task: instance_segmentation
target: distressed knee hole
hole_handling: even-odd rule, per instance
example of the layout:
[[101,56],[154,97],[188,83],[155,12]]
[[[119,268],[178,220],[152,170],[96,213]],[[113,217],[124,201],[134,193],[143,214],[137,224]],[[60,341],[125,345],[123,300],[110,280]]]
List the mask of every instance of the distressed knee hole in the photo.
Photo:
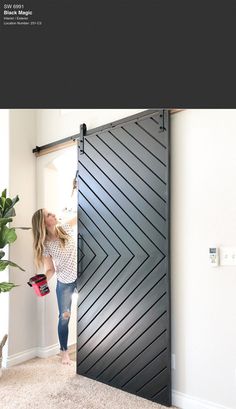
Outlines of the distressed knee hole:
[[64,320],[65,319],[69,319],[70,317],[70,312],[66,311],[65,311],[62,316]]

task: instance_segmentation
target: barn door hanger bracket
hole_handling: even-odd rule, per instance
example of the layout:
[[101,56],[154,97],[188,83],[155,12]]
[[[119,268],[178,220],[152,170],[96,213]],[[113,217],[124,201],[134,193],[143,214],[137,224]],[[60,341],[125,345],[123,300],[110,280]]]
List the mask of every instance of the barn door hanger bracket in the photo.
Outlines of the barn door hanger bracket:
[[159,117],[160,117],[160,123],[159,132],[164,132],[166,130],[165,125],[165,110],[161,110]]
[[80,127],[80,133],[79,137],[80,147],[80,154],[83,154],[84,152],[84,137],[86,134],[86,124],[81,124]]

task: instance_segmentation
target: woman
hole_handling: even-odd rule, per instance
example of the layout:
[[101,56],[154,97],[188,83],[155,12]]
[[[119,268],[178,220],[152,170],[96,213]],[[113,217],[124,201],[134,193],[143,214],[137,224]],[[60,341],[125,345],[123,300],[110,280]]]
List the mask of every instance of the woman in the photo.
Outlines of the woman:
[[72,295],[77,286],[77,258],[76,245],[72,235],[73,233],[72,226],[76,224],[76,217],[59,227],[56,216],[45,209],[39,209],[34,214],[32,218],[32,227],[34,243],[35,260],[37,267],[44,267],[47,280],[51,279],[56,271],[57,281],[56,292],[59,312],[58,329],[58,333],[61,355],[63,364],[69,364],[70,361],[67,344],[68,340],[68,326],[70,318]]

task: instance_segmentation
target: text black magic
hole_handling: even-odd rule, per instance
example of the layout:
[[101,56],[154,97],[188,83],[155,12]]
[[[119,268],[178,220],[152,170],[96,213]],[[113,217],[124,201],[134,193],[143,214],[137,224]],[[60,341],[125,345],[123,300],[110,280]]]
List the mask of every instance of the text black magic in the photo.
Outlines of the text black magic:
[[26,16],[33,15],[33,12],[30,10],[16,10],[12,11],[4,10],[4,15],[21,15]]

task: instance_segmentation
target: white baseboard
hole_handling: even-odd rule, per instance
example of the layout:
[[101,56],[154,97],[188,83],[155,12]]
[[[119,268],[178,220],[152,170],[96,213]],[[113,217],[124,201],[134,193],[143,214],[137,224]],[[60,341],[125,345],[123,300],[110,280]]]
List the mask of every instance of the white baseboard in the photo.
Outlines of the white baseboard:
[[228,407],[209,401],[204,400],[188,395],[179,392],[174,390],[172,390],[172,405],[178,407],[176,408],[185,409],[234,409],[229,407]]
[[11,367],[15,365],[19,364],[34,358],[36,357],[45,358],[55,355],[59,353],[59,348],[58,344],[57,344],[47,347],[41,347],[33,348],[23,351],[19,353],[8,356],[3,364],[4,367],[7,368]]
[[37,354],[36,356],[40,358],[47,358],[54,355],[58,354],[60,350],[58,343],[47,347],[38,347],[36,350]]
[[[47,358],[51,356],[53,356],[59,353],[60,349],[59,345],[58,343],[47,347],[39,347],[33,348],[11,355],[7,357],[3,360],[3,366],[4,368],[8,368],[13,366],[24,362],[34,358],[36,357],[43,358]],[[75,344],[72,344],[74,343],[68,345],[68,347]]]
[[31,359],[37,356],[36,354],[36,350],[35,348],[31,348],[31,349],[26,350],[19,353],[13,354],[7,357],[2,365],[6,368],[8,368],[26,361]]

